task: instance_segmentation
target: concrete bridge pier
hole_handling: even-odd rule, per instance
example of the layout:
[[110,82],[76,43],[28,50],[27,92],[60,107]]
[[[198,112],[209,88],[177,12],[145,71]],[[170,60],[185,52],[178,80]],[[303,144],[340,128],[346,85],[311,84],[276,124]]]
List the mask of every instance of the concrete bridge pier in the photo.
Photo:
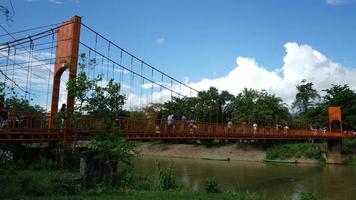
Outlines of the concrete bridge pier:
[[344,164],[347,159],[348,159],[347,155],[343,154],[342,153],[342,139],[330,139],[328,140],[327,141],[327,146],[326,150],[322,152],[322,156],[323,156],[327,164]]

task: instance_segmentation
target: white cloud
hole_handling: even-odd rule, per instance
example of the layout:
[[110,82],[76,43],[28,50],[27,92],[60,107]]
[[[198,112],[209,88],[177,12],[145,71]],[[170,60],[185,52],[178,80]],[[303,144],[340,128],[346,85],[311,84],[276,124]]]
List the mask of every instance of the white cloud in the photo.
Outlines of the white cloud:
[[163,37],[161,37],[155,40],[156,45],[157,44],[160,45],[164,43],[166,39]]
[[330,5],[341,5],[350,3],[354,1],[355,0],[326,0],[326,3]]
[[49,0],[47,1],[55,4],[63,4],[63,1],[59,0]]
[[271,93],[275,94],[283,99],[286,103],[291,104],[295,97],[296,91],[295,86],[300,83],[303,79],[314,83],[315,87],[320,93],[322,89],[329,88],[331,84],[348,84],[351,88],[356,89],[356,69],[352,68],[347,68],[339,64],[332,61],[322,54],[308,45],[300,45],[294,42],[285,43],[286,54],[283,59],[284,63],[282,67],[272,70],[268,70],[258,64],[254,58],[237,57],[236,62],[237,66],[225,76],[213,79],[202,79],[201,81],[188,84],[192,87],[199,90],[205,90],[212,86],[216,87],[220,90],[227,90],[231,93],[236,95],[244,88],[264,89]]

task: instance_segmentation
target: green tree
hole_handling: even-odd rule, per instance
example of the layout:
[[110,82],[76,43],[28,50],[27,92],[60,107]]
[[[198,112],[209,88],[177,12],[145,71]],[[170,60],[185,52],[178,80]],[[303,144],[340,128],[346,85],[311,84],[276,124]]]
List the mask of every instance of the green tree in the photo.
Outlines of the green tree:
[[[75,105],[73,110],[68,110],[68,118],[71,123],[79,123],[86,117],[95,119],[95,122],[92,122],[89,127],[95,134],[90,141],[88,148],[96,156],[92,157],[96,163],[97,161],[96,167],[101,166],[101,170],[107,171],[100,175],[100,169],[97,169],[98,173],[94,172],[97,170],[92,170],[94,177],[97,176],[89,185],[99,183],[103,181],[112,185],[116,183],[115,179],[117,171],[117,166],[118,160],[129,165],[131,158],[137,153],[134,149],[134,143],[125,140],[119,130],[117,129],[115,121],[118,113],[122,111],[125,99],[125,96],[120,94],[120,85],[112,80],[110,80],[106,86],[101,86],[97,83],[102,80],[100,76],[92,80],[89,79],[85,72],[84,68],[95,64],[95,61],[86,61],[85,54],[82,54],[80,65],[81,71],[75,79],[68,81],[67,86],[68,94],[75,98]],[[75,138],[74,143],[73,148],[75,145]]]
[[326,93],[324,97],[323,96],[325,107],[326,108],[330,106],[340,106],[342,111],[343,123],[343,127],[347,129],[349,129],[356,128],[356,94],[353,90],[352,91],[348,85],[332,85],[332,87],[328,89],[324,90]]
[[5,84],[5,82],[0,82],[0,102],[2,109],[5,108],[11,112],[17,112],[38,113],[44,113],[45,111],[46,110],[39,105],[31,105],[29,101],[22,96],[19,96],[18,92],[16,91],[14,87],[10,87]]
[[317,92],[313,87],[313,83],[311,82],[307,82],[305,79],[300,82],[302,83],[296,86],[297,90],[297,94],[296,95],[295,100],[292,105],[293,109],[297,109],[298,113],[302,114],[308,111],[309,108],[314,106],[316,102],[316,100],[320,98],[319,94]]
[[273,123],[277,121],[286,122],[290,119],[290,115],[287,107],[282,101],[282,99],[273,95],[268,94],[268,92],[264,90],[260,91],[245,88],[244,90],[235,97],[232,103],[233,111],[233,122],[238,123],[244,122],[251,123],[256,122],[260,124]]

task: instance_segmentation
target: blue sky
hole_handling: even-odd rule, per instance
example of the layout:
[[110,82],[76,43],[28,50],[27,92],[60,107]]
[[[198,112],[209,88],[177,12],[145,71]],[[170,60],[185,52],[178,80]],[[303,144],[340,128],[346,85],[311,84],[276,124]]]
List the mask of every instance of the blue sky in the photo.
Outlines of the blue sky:
[[[92,0],[88,1],[81,0],[77,1],[15,0],[13,2],[16,13],[12,25],[7,29],[11,31],[63,21],[74,15],[83,16],[83,22],[93,27],[98,31],[150,63],[165,71],[169,71],[177,75],[181,79],[185,76],[189,76],[193,80],[224,75],[235,66],[235,60],[237,56],[255,57],[258,63],[268,69],[281,66],[285,50],[282,46],[287,42],[292,41],[310,45],[335,61],[350,67],[356,66],[355,54],[356,50],[356,3],[347,2],[335,5],[329,4],[324,0],[289,0],[255,1],[245,0],[241,1],[231,0],[218,1],[212,0],[174,1],[128,0],[96,1]],[[155,41],[164,40],[159,44]]]
[[[10,27],[2,21],[1,23],[10,31],[14,31],[32,27],[64,21],[74,15],[83,16],[83,22],[149,63],[181,80],[188,76],[197,88],[202,79],[214,79],[225,77],[240,65],[236,63],[236,57],[251,58],[257,67],[278,73],[285,66],[286,50],[285,44],[293,42],[298,44],[289,48],[305,49],[304,44],[311,48],[310,52],[317,51],[327,58],[327,62],[334,62],[343,69],[355,69],[356,65],[356,2],[352,0],[272,0],[268,1],[234,0],[126,0],[97,1],[90,0],[12,0],[16,12]],[[298,64],[308,67],[309,64],[298,60]],[[284,75],[279,75],[282,79],[286,75],[284,71]],[[321,84],[320,89],[325,86]],[[304,77],[299,77],[298,81]]]

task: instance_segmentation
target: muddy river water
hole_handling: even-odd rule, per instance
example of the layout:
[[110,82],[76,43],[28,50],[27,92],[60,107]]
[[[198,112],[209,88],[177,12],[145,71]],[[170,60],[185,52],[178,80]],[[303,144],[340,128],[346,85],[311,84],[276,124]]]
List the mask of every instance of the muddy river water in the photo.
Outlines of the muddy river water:
[[174,171],[177,181],[188,190],[195,191],[204,191],[205,183],[208,178],[215,178],[219,183],[223,190],[240,191],[247,191],[256,193],[271,198],[287,196],[297,200],[301,192],[311,192],[320,196],[324,199],[331,200],[356,200],[356,167],[349,166],[333,165],[280,164],[269,164],[257,162],[221,161],[214,161],[194,159],[170,158],[157,158],[144,156],[134,162],[134,171],[139,175],[146,176],[154,174],[156,170],[156,166],[155,162],[158,161],[164,166],[168,166],[171,161],[174,165]]

